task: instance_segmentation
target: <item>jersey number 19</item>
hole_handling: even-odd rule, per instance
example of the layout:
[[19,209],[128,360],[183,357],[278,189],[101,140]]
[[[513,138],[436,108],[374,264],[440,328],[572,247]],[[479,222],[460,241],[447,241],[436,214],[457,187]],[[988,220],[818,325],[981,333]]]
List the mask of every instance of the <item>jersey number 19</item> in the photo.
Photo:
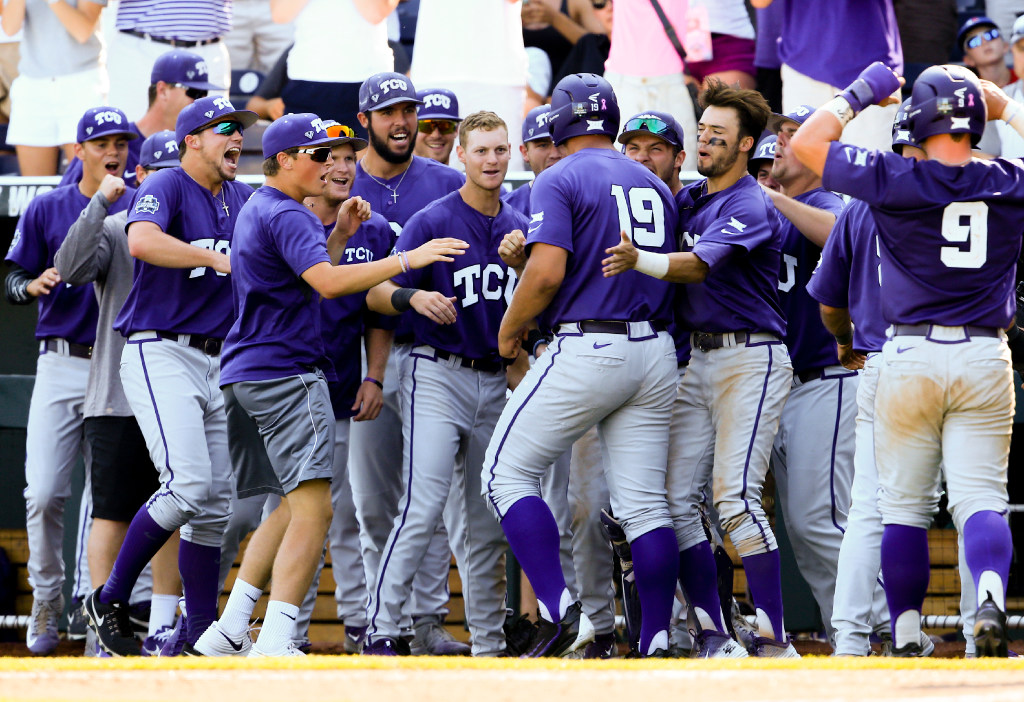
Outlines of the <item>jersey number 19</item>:
[[664,205],[656,189],[649,187],[630,187],[627,194],[622,185],[612,184],[610,194],[616,199],[620,230],[629,233],[634,244],[639,247],[660,248],[665,244],[665,228]]

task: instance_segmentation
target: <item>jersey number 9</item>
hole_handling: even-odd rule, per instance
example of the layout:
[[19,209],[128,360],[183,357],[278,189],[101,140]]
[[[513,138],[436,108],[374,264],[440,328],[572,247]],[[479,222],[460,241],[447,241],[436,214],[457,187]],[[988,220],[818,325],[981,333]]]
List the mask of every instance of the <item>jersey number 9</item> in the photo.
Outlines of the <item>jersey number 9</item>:
[[[964,250],[957,246],[941,246],[940,259],[944,265],[951,268],[976,269],[983,267],[987,257],[987,224],[988,206],[984,202],[972,201],[970,202],[953,202],[944,209],[941,230],[942,236],[948,241],[955,243],[969,242],[968,248]],[[961,223],[964,217],[969,218],[966,224]]]

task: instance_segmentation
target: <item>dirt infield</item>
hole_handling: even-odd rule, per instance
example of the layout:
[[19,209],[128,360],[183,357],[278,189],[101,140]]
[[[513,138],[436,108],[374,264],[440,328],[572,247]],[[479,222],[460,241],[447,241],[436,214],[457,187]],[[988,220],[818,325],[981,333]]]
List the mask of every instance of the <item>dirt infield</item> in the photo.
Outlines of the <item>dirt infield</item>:
[[805,658],[797,661],[543,661],[448,659],[390,659],[355,657],[311,656],[303,659],[257,660],[231,659],[102,660],[73,658],[0,660],[0,700],[73,700],[77,702],[135,700],[195,702],[237,700],[248,702],[324,699],[335,701],[518,702],[525,700],[569,702],[603,700],[740,699],[799,701],[852,700],[1008,701],[1024,699],[1024,664],[1016,660],[988,661]]

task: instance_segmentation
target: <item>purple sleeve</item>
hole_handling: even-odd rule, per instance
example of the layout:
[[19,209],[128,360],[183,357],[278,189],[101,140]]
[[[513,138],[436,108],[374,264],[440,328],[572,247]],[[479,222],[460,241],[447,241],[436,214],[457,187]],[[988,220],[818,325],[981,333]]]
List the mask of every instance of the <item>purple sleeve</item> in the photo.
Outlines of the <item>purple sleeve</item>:
[[851,271],[851,248],[850,244],[851,232],[850,227],[857,221],[850,215],[852,208],[847,206],[839,215],[822,251],[820,261],[807,286],[807,292],[814,300],[829,307],[842,308],[849,308],[849,287]]
[[549,178],[539,178],[531,189],[530,204],[532,215],[526,235],[527,246],[537,243],[551,244],[573,253],[573,235],[572,214],[569,207],[569,199],[561,192],[562,181],[554,177]]
[[880,207],[885,204],[889,196],[899,197],[900,186],[898,182],[903,175],[913,172],[913,161],[891,152],[884,152],[865,149],[834,141],[829,149],[823,174],[822,183],[826,189],[846,194]]
[[36,199],[32,201],[18,222],[11,246],[5,259],[16,264],[35,276],[40,275],[45,269],[49,256],[46,248],[41,213],[42,209],[40,200]]
[[126,230],[132,223],[144,221],[155,223],[163,232],[168,233],[171,219],[174,214],[179,211],[179,204],[181,197],[181,192],[171,170],[166,170],[155,173],[145,180],[137,191],[128,215]]
[[307,270],[313,266],[322,262],[330,262],[322,225],[315,221],[304,212],[293,210],[284,210],[273,219],[271,231],[281,256],[296,276],[300,277]]
[[692,251],[714,271],[732,256],[742,252],[750,252],[770,240],[774,234],[770,218],[772,213],[766,210],[756,211],[756,200],[736,198],[733,202],[727,204],[721,208],[721,216],[708,224],[695,244]]
[[[429,231],[429,222],[425,216],[414,216],[406,224],[398,238],[394,247],[396,251],[409,251],[417,248],[422,244],[435,237]],[[421,289],[426,281],[428,267],[401,273],[393,278],[393,282],[401,287],[405,287]]]

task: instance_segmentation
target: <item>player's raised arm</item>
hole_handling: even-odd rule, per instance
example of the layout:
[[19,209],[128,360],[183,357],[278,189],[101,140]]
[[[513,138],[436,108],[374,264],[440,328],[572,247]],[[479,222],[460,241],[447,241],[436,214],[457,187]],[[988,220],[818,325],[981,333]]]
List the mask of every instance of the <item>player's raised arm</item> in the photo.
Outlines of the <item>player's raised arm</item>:
[[847,89],[814,113],[793,137],[790,145],[799,160],[819,176],[823,174],[826,160],[831,142],[838,141],[846,124],[865,108],[874,104],[887,104],[896,99],[891,95],[898,90],[903,80],[881,61],[869,65]]

